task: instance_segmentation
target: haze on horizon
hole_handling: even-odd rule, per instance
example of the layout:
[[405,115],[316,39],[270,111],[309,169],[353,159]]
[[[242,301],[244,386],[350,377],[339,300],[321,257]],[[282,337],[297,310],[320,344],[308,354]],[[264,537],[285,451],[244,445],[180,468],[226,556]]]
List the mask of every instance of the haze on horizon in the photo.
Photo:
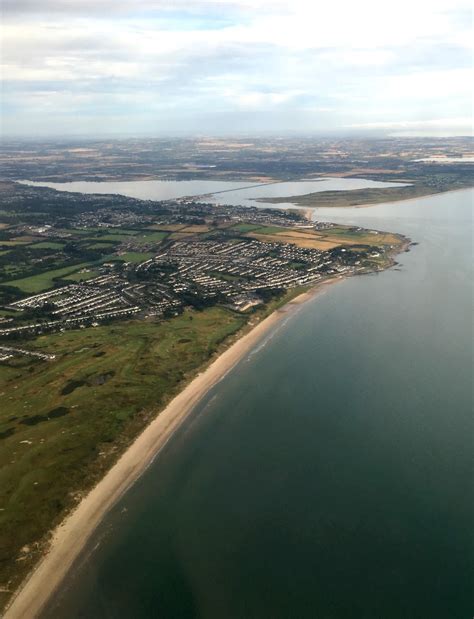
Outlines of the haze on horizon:
[[396,3],[338,0],[322,4],[308,0],[222,0],[218,1],[106,0],[4,0],[2,59],[2,134],[28,137],[80,135],[138,135],[264,133],[334,133],[415,136],[472,135],[472,12],[469,0],[401,0]]

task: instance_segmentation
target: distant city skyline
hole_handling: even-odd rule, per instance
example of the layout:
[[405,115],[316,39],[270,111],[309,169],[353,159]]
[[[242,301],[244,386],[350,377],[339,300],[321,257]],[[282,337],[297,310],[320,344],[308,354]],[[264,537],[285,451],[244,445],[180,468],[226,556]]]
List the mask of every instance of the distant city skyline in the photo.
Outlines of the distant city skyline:
[[304,0],[285,1],[261,0],[182,1],[140,0],[132,3],[121,0],[76,1],[60,0],[4,0],[2,20],[2,134],[23,136],[132,135],[140,136],[267,133],[427,136],[472,135],[472,2],[465,0],[402,0],[396,3],[337,0],[323,4]]

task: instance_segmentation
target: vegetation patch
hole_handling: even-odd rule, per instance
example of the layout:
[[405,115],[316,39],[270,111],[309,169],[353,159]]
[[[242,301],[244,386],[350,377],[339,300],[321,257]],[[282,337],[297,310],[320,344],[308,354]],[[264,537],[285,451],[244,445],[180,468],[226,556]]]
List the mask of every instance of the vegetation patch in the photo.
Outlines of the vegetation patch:
[[[221,343],[245,324],[246,318],[224,308],[214,307],[200,312],[188,311],[168,321],[132,321],[41,336],[27,345],[30,349],[56,354],[56,360],[45,363],[28,362],[21,367],[0,366],[0,391],[9,394],[0,407],[0,435],[2,442],[0,453],[0,557],[0,583],[11,590],[39,557],[40,548],[36,543],[64,517],[65,510],[73,506],[76,493],[92,487],[133,439],[216,351]],[[39,548],[18,562],[13,559],[21,556],[21,547]]]
[[265,242],[271,242],[290,243],[305,248],[324,250],[328,250],[342,245],[346,246],[369,245],[374,246],[381,245],[400,245],[400,238],[393,234],[380,232],[374,232],[341,226],[335,226],[337,227],[320,230],[310,229],[268,227],[262,228],[246,233],[246,236]]
[[54,285],[54,280],[68,275],[88,266],[88,263],[80,264],[59,269],[55,269],[43,272],[33,276],[8,282],[10,286],[18,288],[24,292],[31,293],[38,293],[53,287]]
[[60,242],[45,241],[43,242],[35,243],[29,246],[32,249],[39,249],[43,250],[48,249],[63,249],[65,245],[64,243]]
[[243,223],[241,224],[237,224],[233,226],[232,225],[232,230],[245,233],[251,231],[257,230],[257,229],[261,228],[261,226],[253,224],[247,224]]
[[54,419],[65,416],[69,411],[68,407],[60,406],[55,408],[50,411],[45,415],[36,415],[30,416],[25,417],[19,421],[20,424],[28,426],[34,426],[41,423]]
[[51,410],[48,414],[48,418],[51,419],[56,419],[64,416],[69,413],[69,409],[68,408],[63,406],[59,406]]
[[98,276],[100,273],[96,270],[89,270],[84,271],[78,271],[61,278],[67,282],[75,282],[86,281],[93,278]]
[[124,261],[134,264],[138,264],[147,260],[153,257],[156,254],[152,252],[127,252],[120,255],[119,258]]
[[167,232],[176,232],[185,228],[186,226],[183,224],[154,224],[150,226],[149,225],[149,229],[162,231]]
[[87,381],[81,380],[71,380],[67,382],[67,384],[61,389],[60,394],[63,395],[67,395],[71,393],[77,389],[78,388],[85,385]]
[[19,422],[20,423],[24,425],[30,426],[34,426],[38,424],[43,422],[48,421],[48,417],[44,415],[32,415],[34,416],[26,417]]
[[98,249],[104,249],[109,250],[113,249],[115,243],[107,241],[103,241],[105,242],[96,242],[86,245],[87,249],[93,250]]
[[22,245],[26,245],[31,243],[31,239],[27,240],[19,240],[9,239],[7,240],[0,240],[0,246],[4,246],[11,247]]
[[116,371],[112,370],[107,372],[96,375],[88,378],[86,384],[89,386],[94,386],[103,385],[115,375],[115,372]]
[[143,234],[138,237],[134,238],[134,242],[141,244],[154,243],[158,243],[168,236],[166,232],[155,231],[157,232],[154,232]]

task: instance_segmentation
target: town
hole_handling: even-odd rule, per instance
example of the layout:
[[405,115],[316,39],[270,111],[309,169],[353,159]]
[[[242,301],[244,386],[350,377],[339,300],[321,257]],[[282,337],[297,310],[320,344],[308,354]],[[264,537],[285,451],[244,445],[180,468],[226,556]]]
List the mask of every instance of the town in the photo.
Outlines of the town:
[[[53,224],[21,223],[3,230],[10,235],[3,242],[5,247],[16,248],[16,252],[39,253],[35,248],[45,247],[46,255],[63,254],[68,243],[70,253],[82,252],[85,259],[94,249],[106,251],[92,256],[99,259],[73,266],[63,276],[53,277],[43,291],[4,303],[0,323],[0,337],[10,339],[35,336],[47,332],[96,326],[102,323],[127,318],[171,318],[190,306],[199,309],[218,304],[238,312],[245,312],[292,288],[313,285],[323,278],[351,274],[380,268],[380,256],[393,249],[399,240],[391,236],[389,245],[375,231],[371,231],[370,244],[366,243],[367,231],[355,228],[342,230],[330,224],[309,221],[300,212],[200,204],[189,199],[146,204],[146,208],[137,213],[135,201],[113,207],[106,204],[110,197],[100,197],[97,210],[79,212],[71,217],[66,228],[63,215],[49,219]],[[25,283],[34,282],[38,275],[5,281],[4,286],[21,290]],[[75,200],[81,205],[87,198],[47,190],[47,194],[63,201]],[[28,238],[26,245],[8,245],[22,238]],[[9,249],[10,260],[15,250]],[[28,194],[32,189],[21,189]]]

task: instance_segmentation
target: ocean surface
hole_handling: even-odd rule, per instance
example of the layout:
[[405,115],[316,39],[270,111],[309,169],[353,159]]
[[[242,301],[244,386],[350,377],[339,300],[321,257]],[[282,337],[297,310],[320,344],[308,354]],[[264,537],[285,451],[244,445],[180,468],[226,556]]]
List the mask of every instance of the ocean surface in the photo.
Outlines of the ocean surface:
[[[318,180],[306,180],[260,184],[245,182],[217,181],[207,180],[181,181],[163,181],[159,180],[141,181],[97,182],[80,181],[59,183],[20,181],[28,185],[48,187],[62,191],[77,192],[88,194],[98,193],[103,194],[120,194],[139,199],[156,200],[164,200],[195,196],[197,201],[220,204],[265,207],[272,205],[256,201],[261,198],[278,197],[287,197],[331,190],[350,190],[368,188],[376,188],[404,186],[408,184],[376,181],[364,179],[327,178]],[[276,205],[280,208],[295,207],[291,203],[283,203]]]
[[325,619],[469,619],[473,614],[473,531],[472,306],[472,223],[473,191],[465,191],[365,209],[333,209],[319,212],[316,217],[403,233],[419,244],[400,256],[398,266],[382,273],[351,278],[330,287],[290,316],[229,373],[196,408],[191,419],[107,517],[44,617],[58,619],[94,618]]

